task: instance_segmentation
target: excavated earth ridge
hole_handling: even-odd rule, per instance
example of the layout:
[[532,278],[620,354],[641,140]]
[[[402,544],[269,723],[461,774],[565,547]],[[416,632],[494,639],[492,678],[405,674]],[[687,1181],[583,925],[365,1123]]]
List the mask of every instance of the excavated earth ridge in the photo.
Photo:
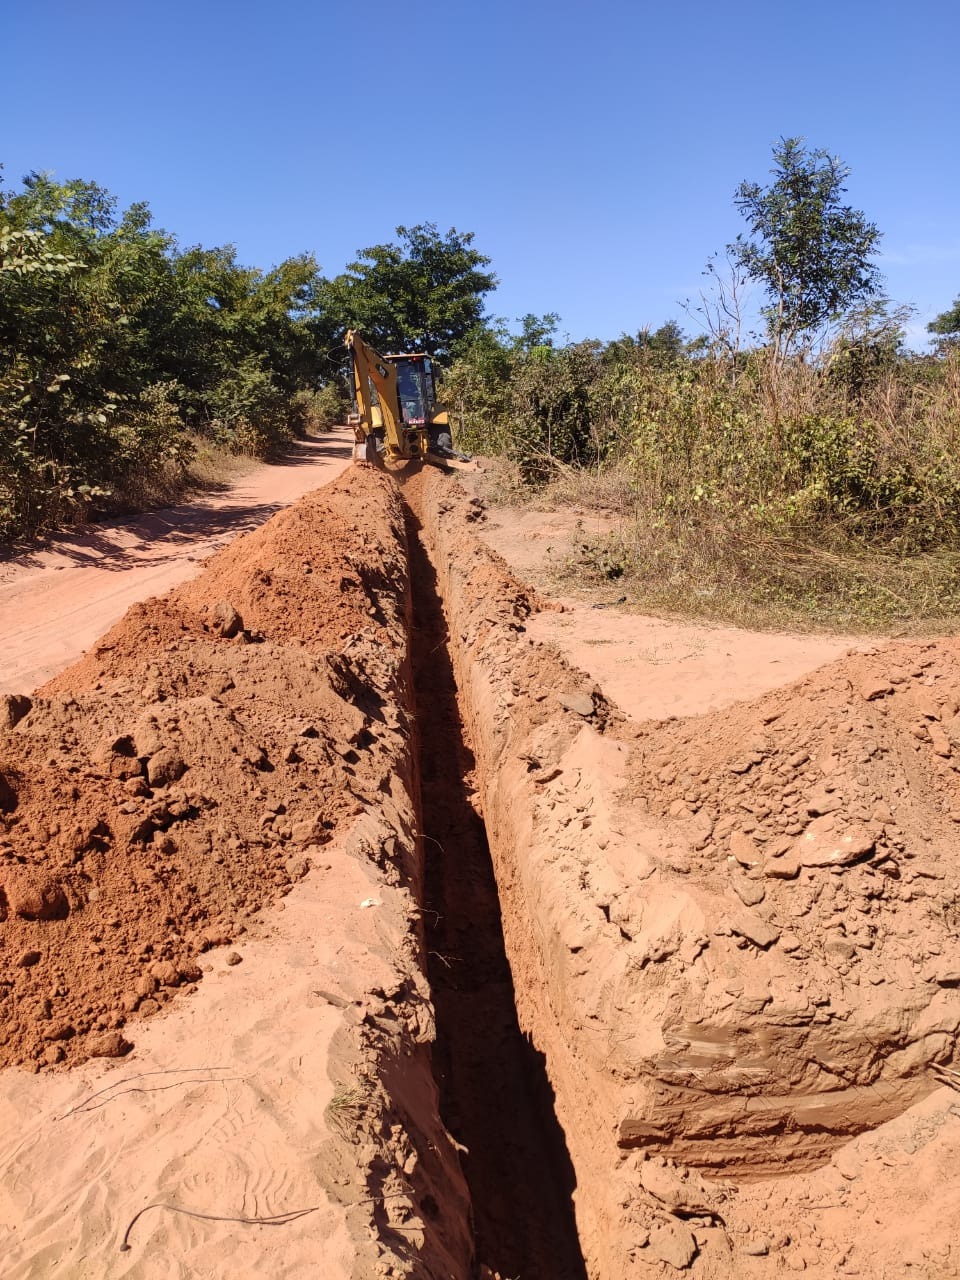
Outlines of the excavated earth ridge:
[[[754,1180],[797,1177],[826,1164],[846,1140],[891,1121],[934,1090],[930,1066],[954,1061],[960,1020],[960,866],[960,644],[897,643],[841,659],[796,684],[730,710],[680,722],[632,724],[554,650],[531,642],[523,623],[539,602],[475,536],[483,506],[436,470],[395,479],[363,465],[222,551],[193,583],[132,610],[83,661],[27,699],[6,699],[0,745],[0,1063],[46,1072],[135,1048],[139,1027],[197,987],[209,950],[232,945],[301,880],[321,876],[342,850],[398,895],[408,924],[388,956],[392,978],[343,1002],[337,1066],[356,1081],[331,1119],[350,1177],[327,1179],[324,1191],[354,1205],[358,1178],[369,1207],[350,1209],[358,1275],[477,1275],[474,1225],[492,1188],[472,1176],[473,1217],[462,1172],[473,1159],[447,1135],[439,1115],[451,1116],[426,973],[424,846],[418,742],[427,718],[412,689],[410,539],[421,538],[442,600],[458,704],[450,711],[490,844],[519,1034],[545,1071],[563,1149],[541,1163],[567,1162],[578,1237],[561,1264],[528,1254],[527,1275],[740,1275],[745,1264],[732,1241],[752,1227]],[[818,1271],[780,1233],[748,1265]],[[481,1262],[502,1265],[480,1226]],[[489,1139],[507,1140],[512,1099]],[[444,1063],[459,1043],[440,1032]]]

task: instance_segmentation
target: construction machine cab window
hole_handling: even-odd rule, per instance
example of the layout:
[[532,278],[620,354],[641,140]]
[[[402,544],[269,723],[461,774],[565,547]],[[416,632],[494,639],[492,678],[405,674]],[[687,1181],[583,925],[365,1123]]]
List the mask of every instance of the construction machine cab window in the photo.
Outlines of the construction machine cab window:
[[432,413],[432,396],[428,396],[424,367],[425,361],[406,361],[396,360],[398,395],[405,423],[423,424]]

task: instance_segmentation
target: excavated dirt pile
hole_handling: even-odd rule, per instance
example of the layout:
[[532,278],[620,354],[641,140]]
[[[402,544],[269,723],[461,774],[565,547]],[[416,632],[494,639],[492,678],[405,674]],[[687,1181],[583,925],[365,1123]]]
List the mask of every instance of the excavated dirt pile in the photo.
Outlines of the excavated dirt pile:
[[[722,1168],[741,1160],[748,1169],[825,1159],[841,1135],[855,1134],[898,1113],[933,1087],[928,1067],[954,1058],[960,1024],[960,835],[960,645],[948,640],[932,644],[896,644],[872,654],[851,654],[793,685],[732,711],[644,729],[631,756],[629,790],[664,824],[662,844],[650,863],[672,904],[653,935],[647,928],[646,965],[657,975],[661,1046],[648,1060],[659,1080],[650,1101],[657,1125],[699,1163]],[[612,912],[628,933],[642,935],[644,922]]]
[[[346,920],[313,984],[299,972],[315,949],[306,936],[288,979],[314,1005],[334,1010],[339,1024],[323,1053],[248,1046],[242,1027],[212,1025],[194,1052],[202,1063],[238,1054],[249,1076],[231,1075],[251,1138],[232,1154],[243,1176],[237,1193],[223,1187],[222,1265],[246,1273],[238,1251],[251,1246],[244,1222],[266,1188],[269,1212],[324,1204],[343,1226],[311,1248],[312,1217],[283,1228],[291,1258],[264,1263],[272,1274],[301,1275],[310,1255],[357,1277],[467,1275],[474,1267],[468,1200],[455,1147],[440,1122],[429,1051],[436,1032],[423,965],[417,771],[409,646],[410,596],[404,507],[392,479],[362,465],[221,551],[194,582],[132,609],[83,660],[31,696],[7,697],[0,706],[0,1063],[51,1073],[88,1059],[124,1057],[165,1008],[216,970],[209,951],[221,947],[228,967],[244,957],[228,949],[246,932],[254,956],[284,927],[330,928],[331,913],[316,914],[326,876],[350,898],[334,912]],[[12,1150],[13,1183],[0,1187],[8,1261],[21,1276],[45,1275],[48,1257],[84,1255],[97,1275],[139,1274],[139,1250],[149,1270],[151,1232],[167,1231],[156,1258],[180,1251],[187,1266],[217,1239],[216,1229],[178,1236],[185,1219],[139,1226],[132,1271],[118,1250],[126,1188],[103,1186],[103,1203],[60,1230],[34,1207],[45,1200],[30,1142]],[[205,1161],[183,1114],[185,1153],[153,1176],[174,1203],[196,1203],[199,1187],[182,1172]],[[303,1033],[286,1002],[256,1010],[260,1035]],[[284,1128],[293,1147],[276,1148],[291,1166],[261,1174],[257,1162]],[[58,1194],[86,1202],[82,1160]],[[172,1073],[149,1065],[132,1056],[130,1080]],[[176,1143],[176,1121],[152,1126],[162,1149]],[[213,1141],[229,1149],[238,1120],[233,1118]],[[79,1073],[101,1100],[94,1062]],[[84,1101],[47,1122],[85,1115]],[[340,971],[341,951],[357,956]],[[30,1130],[22,1105],[16,1123]]]
[[199,579],[163,598],[134,607],[85,659],[28,699],[5,703],[10,730],[0,737],[0,1064],[50,1065],[124,1053],[136,1036],[135,1025],[200,978],[199,956],[210,947],[230,945],[261,906],[283,893],[319,858],[336,825],[389,784],[378,743],[378,720],[394,727],[405,713],[397,676],[405,651],[405,560],[398,502],[387,479],[365,471],[308,499],[220,554]]

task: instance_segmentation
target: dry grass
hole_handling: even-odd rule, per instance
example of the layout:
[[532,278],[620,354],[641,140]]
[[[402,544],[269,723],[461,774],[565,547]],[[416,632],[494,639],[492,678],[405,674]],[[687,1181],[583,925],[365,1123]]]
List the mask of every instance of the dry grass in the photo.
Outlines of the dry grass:
[[367,1103],[363,1092],[359,1085],[338,1083],[333,1095],[325,1110],[325,1115],[331,1128],[347,1140],[355,1140],[366,1112]]
[[[558,466],[553,484],[538,490],[524,488],[512,464],[498,459],[485,461],[482,488],[488,503],[547,511],[573,509],[582,514],[569,551],[553,566],[549,576],[557,590],[598,601],[627,596],[626,608],[677,619],[700,619],[758,629],[865,633],[898,636],[954,633],[960,630],[960,550],[942,549],[911,555],[843,540],[842,530],[806,538],[704,514],[695,521],[665,520],[646,513],[626,471],[614,468],[599,473]],[[615,531],[596,533],[594,515],[615,522]]]
[[[559,573],[564,587],[627,595],[631,604],[647,611],[760,627],[867,631],[882,634],[919,634],[957,630],[960,615],[960,350],[938,362],[902,361],[853,383],[828,363],[777,368],[755,353],[741,370],[712,360],[617,372],[615,403],[602,379],[594,388],[594,432],[608,443],[593,467],[575,466],[537,450],[514,462],[499,460],[484,479],[489,500],[550,510],[571,507],[616,518],[616,534],[580,534]],[[547,481],[532,491],[521,479],[532,472]]]
[[195,494],[224,490],[235,480],[259,465],[261,460],[249,454],[239,454],[205,437],[192,437],[193,453],[186,467],[176,462],[167,462],[148,473],[131,472],[120,482],[113,486],[109,509],[115,512],[134,512],[171,506]]

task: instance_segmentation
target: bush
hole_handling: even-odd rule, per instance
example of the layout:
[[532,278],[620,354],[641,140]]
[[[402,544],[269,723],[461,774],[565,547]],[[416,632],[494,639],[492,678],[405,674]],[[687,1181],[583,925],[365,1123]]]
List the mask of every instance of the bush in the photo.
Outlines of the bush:
[[248,355],[233,371],[218,382],[210,394],[209,401],[213,416],[210,426],[215,439],[239,453],[249,453],[259,457],[266,457],[293,438],[293,429],[288,401],[258,357]]
[[343,383],[334,379],[315,391],[303,390],[295,393],[291,400],[291,409],[295,424],[296,434],[321,433],[345,422],[350,409],[350,400]]
[[450,373],[465,437],[476,451],[505,454],[529,486],[548,482],[580,503],[610,504],[633,520],[633,528],[616,547],[602,541],[582,553],[577,568],[598,582],[623,573],[652,605],[699,610],[732,617],[741,606],[798,621],[806,610],[836,620],[891,623],[917,609],[939,617],[960,610],[960,592],[951,577],[960,558],[960,351],[936,357],[884,356],[865,373],[863,361],[851,365],[849,340],[837,359],[776,361],[764,350],[717,358],[712,352],[655,359],[639,344],[584,345],[546,353],[502,351],[499,360],[466,354]]

